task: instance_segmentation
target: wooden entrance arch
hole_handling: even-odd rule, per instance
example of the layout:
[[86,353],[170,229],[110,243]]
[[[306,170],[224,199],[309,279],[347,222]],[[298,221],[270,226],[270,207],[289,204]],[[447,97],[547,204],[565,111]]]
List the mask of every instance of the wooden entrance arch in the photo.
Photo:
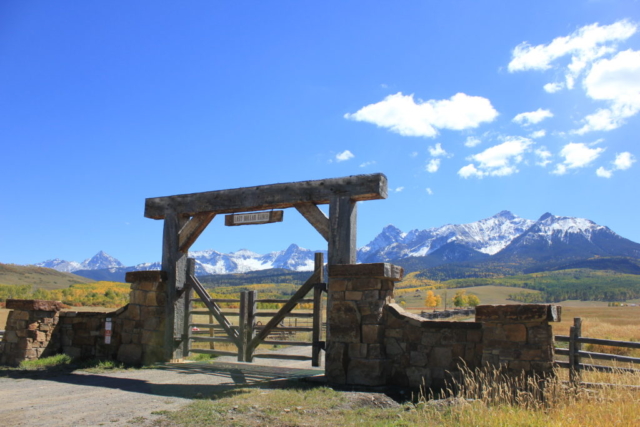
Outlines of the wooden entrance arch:
[[[217,214],[250,212],[289,208],[294,208],[328,241],[328,264],[356,264],[357,202],[369,200],[383,199],[387,198],[387,177],[383,174],[370,174],[328,179],[295,182],[153,198],[146,199],[144,216],[153,219],[164,219],[162,257],[162,269],[167,275],[166,329],[164,349],[166,361],[182,359],[187,345],[184,333],[185,305],[185,286],[188,277],[187,270],[188,250]],[[329,204],[329,218],[317,206],[322,204]]]

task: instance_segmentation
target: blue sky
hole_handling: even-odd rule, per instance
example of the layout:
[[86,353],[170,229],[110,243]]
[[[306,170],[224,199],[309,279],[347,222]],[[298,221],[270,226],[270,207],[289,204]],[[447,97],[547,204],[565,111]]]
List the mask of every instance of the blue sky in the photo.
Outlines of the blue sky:
[[[128,265],[160,259],[162,222],[143,218],[144,198],[378,172],[388,175],[390,191],[388,200],[359,203],[359,247],[367,243],[390,222],[405,231],[476,221],[506,209],[531,220],[545,213],[588,218],[638,243],[638,211],[640,107],[640,4],[636,1],[441,2],[321,1],[227,1],[43,2],[5,1],[0,4],[0,139],[3,161],[0,170],[0,262],[26,264],[53,258],[81,261],[102,249]],[[311,249],[325,248],[322,238],[294,211],[286,210],[283,224],[226,228],[217,217],[192,249],[215,249],[226,253],[245,247],[260,253],[283,249],[292,242]]]

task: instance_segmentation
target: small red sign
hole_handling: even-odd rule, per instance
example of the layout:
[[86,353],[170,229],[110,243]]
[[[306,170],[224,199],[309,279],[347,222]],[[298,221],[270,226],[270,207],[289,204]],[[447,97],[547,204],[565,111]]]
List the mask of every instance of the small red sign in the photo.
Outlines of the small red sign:
[[105,330],[105,336],[110,336],[112,335],[112,331],[110,330]]

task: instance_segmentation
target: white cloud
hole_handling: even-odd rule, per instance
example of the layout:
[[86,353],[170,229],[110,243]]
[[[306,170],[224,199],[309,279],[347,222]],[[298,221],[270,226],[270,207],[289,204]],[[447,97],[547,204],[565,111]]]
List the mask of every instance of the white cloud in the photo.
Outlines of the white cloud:
[[440,166],[440,159],[436,158],[434,158],[429,161],[426,167],[426,169],[429,173],[433,173],[437,172]]
[[401,192],[405,189],[403,188],[405,187],[401,186],[399,187],[398,187],[394,190],[393,191],[397,192]]
[[417,157],[418,156],[418,152],[415,151],[413,152],[409,155],[413,158]]
[[480,178],[486,176],[506,176],[518,172],[517,165],[523,161],[523,157],[526,152],[530,151],[530,146],[534,143],[530,139],[510,136],[502,143],[489,148],[480,153],[470,156],[469,159],[477,163],[477,167],[473,164],[468,165],[459,170],[458,174],[465,178],[475,176]]
[[553,114],[549,110],[545,110],[541,109],[531,112],[520,113],[514,117],[513,122],[515,122],[527,126],[532,124],[536,124],[547,118],[553,117]]
[[546,136],[546,130],[537,130],[539,131],[535,131],[530,134],[529,137],[535,139],[541,138],[545,136]]
[[372,123],[404,136],[436,137],[439,129],[459,130],[475,128],[484,122],[491,122],[499,115],[488,99],[476,96],[470,96],[460,92],[447,100],[414,101],[413,95],[404,95],[400,92],[394,95],[390,95],[378,103],[367,105],[355,113],[348,113],[343,116],[347,119]]
[[565,84],[561,83],[548,83],[543,86],[543,88],[546,92],[550,93],[554,93],[559,91],[563,89]]
[[622,153],[616,154],[616,157],[614,161],[614,165],[617,170],[624,170],[629,169],[636,160],[632,154],[628,152],[624,152]]
[[551,162],[550,158],[552,157],[552,152],[548,151],[546,147],[542,146],[534,151],[535,155],[539,160],[535,164],[543,167],[545,167]]
[[611,178],[612,176],[612,171],[610,170],[605,169],[604,167],[599,167],[596,171],[596,175],[599,177],[607,178]]
[[624,120],[640,112],[640,62],[640,51],[627,50],[619,53],[610,59],[601,59],[594,64],[584,80],[584,85],[587,95],[593,99],[605,101],[610,104],[609,108],[601,109],[590,115],[584,118],[585,125],[574,133],[582,134],[592,131],[607,131],[617,128],[623,124]]
[[619,170],[624,170],[629,169],[636,160],[632,154],[628,152],[625,152],[616,154],[616,159],[612,162],[613,166],[610,170],[603,167],[598,168],[596,171],[597,176],[605,178],[611,178],[614,171]]
[[446,156],[447,152],[442,148],[441,143],[437,143],[434,147],[429,146],[428,149],[431,156],[434,157]]
[[569,169],[573,169],[585,167],[592,163],[596,159],[604,152],[605,148],[589,148],[585,143],[573,143],[573,142],[564,146],[560,152],[560,156],[564,158],[562,164],[558,164],[553,172],[554,173],[560,175],[565,174]]
[[426,188],[426,191],[428,195],[433,195],[433,192],[431,188]]
[[376,161],[368,161],[363,163],[358,166],[362,168],[376,164]]
[[346,150],[342,152],[337,154],[336,156],[336,160],[339,162],[346,161],[354,157],[356,157],[348,150]]
[[480,178],[484,177],[485,174],[477,169],[474,165],[475,164],[470,164],[463,167],[458,171],[458,175],[459,175],[463,178],[477,177]]
[[508,66],[510,72],[529,70],[544,70],[549,69],[554,61],[565,56],[571,56],[571,61],[566,68],[565,75],[567,86],[570,90],[576,78],[594,61],[616,50],[616,43],[628,39],[637,31],[637,26],[629,21],[623,20],[610,25],[601,26],[597,23],[582,27],[568,36],[555,38],[550,44],[533,46],[525,42],[517,46],[512,53],[513,58]]
[[473,147],[478,145],[482,142],[478,137],[468,136],[464,144],[465,146],[469,147]]

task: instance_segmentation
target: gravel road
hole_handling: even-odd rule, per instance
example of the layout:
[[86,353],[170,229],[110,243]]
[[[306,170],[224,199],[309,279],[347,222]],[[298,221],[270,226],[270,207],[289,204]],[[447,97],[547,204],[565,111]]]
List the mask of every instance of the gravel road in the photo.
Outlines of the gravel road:
[[[253,364],[236,363],[233,358],[222,357],[211,363],[192,363],[157,365],[152,368],[99,374],[77,371],[70,374],[52,375],[27,375],[16,373],[0,379],[0,419],[3,426],[43,426],[148,425],[161,415],[160,411],[176,410],[194,398],[210,396],[233,388],[283,379],[306,377],[322,374],[322,370],[310,368],[310,362],[296,362],[266,359],[259,359]],[[284,352],[296,352],[296,347]]]

